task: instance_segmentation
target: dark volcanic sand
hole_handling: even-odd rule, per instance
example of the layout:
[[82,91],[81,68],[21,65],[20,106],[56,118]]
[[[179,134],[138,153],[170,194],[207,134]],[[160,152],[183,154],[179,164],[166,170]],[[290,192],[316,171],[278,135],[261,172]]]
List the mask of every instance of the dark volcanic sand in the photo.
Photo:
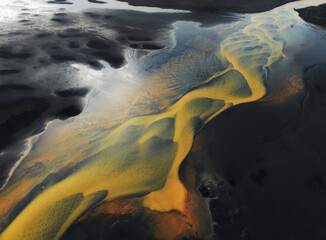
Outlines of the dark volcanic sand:
[[[307,93],[298,100],[277,105],[259,102],[250,104],[241,105],[224,112],[205,127],[199,136],[208,139],[202,151],[193,157],[189,155],[190,161],[196,161],[195,157],[206,159],[201,167],[207,170],[201,174],[206,178],[215,174],[216,186],[220,197],[209,202],[213,219],[220,225],[215,227],[216,239],[230,240],[243,239],[261,240],[288,239],[304,240],[309,239],[326,239],[325,223],[326,209],[325,205],[326,197],[326,150],[324,146],[326,133],[326,65],[317,65],[305,71],[304,78]],[[223,187],[217,187],[221,183]]]
[[296,9],[296,11],[300,14],[298,15],[306,21],[317,25],[319,25],[325,27],[326,27],[326,4],[323,4],[316,7],[315,6],[311,6],[306,8],[300,9]]
[[118,0],[120,1],[127,2],[131,5],[138,6],[144,6],[165,8],[172,9],[178,9],[196,11],[200,10],[201,11],[213,11],[226,10],[234,12],[260,12],[269,10],[281,5],[293,1],[291,0],[250,0],[246,1],[240,0],[231,0],[227,1],[213,0],[177,0],[179,1],[171,0],[162,1],[142,0]]
[[[318,240],[326,238],[325,220],[326,212],[326,148],[324,147],[326,132],[326,65],[320,64],[305,70],[304,77],[306,91],[299,96],[281,104],[258,102],[240,105],[226,111],[206,125],[196,138],[195,144],[192,151],[183,163],[180,169],[180,176],[188,189],[196,189],[197,195],[211,200],[209,204],[213,221],[217,223],[214,227],[214,239],[223,240],[286,240],[290,239],[301,240],[313,239]],[[148,212],[144,211],[128,213],[132,215],[136,214],[137,222],[129,215],[104,215],[91,217],[78,222],[68,230],[62,239],[94,239],[105,238],[120,239],[154,239],[154,234],[147,230],[144,236],[144,228],[153,230],[153,225],[147,223],[153,216]],[[192,168],[196,174],[188,175]],[[185,239],[198,239],[194,236]]]
[[[197,137],[197,142],[194,147],[201,146],[198,151],[193,150],[180,168],[181,178],[187,187],[194,188],[198,197],[210,199],[210,208],[213,220],[219,224],[214,226],[215,239],[224,240],[252,239],[257,240],[287,240],[326,239],[325,221],[326,179],[325,161],[326,151],[324,145],[326,133],[326,67],[322,64],[306,69],[304,76],[306,93],[297,99],[279,104],[259,102],[237,106],[223,113],[207,125]],[[83,32],[73,27],[70,17],[64,13],[56,13],[50,18],[51,22],[66,29],[54,34],[50,31],[31,31],[23,42],[37,47],[30,49],[24,47],[19,51],[13,50],[14,42],[0,47],[0,58],[8,61],[7,67],[0,70],[0,75],[3,79],[26,78],[22,82],[0,85],[1,100],[0,133],[8,137],[0,139],[0,149],[10,150],[2,159],[0,163],[1,183],[3,183],[10,168],[14,163],[21,149],[23,139],[43,131],[47,120],[66,119],[80,114],[83,109],[83,100],[91,90],[83,86],[60,85],[48,90],[28,82],[34,76],[24,68],[30,63],[36,69],[68,63],[82,63],[100,71],[103,67],[99,60],[104,60],[114,68],[120,68],[126,64],[123,49],[130,48],[147,53],[171,45],[170,39],[166,38],[175,21],[197,21],[207,26],[220,22],[232,21],[232,17],[217,18],[207,13],[204,19],[201,13],[181,14],[152,14],[129,11],[87,11],[80,17],[96,24],[105,22],[104,29],[118,31],[117,39],[99,39],[94,32]],[[151,230],[151,214],[138,212],[137,217],[121,216],[98,216],[94,219],[82,220],[71,227],[62,239],[154,239]],[[201,9],[214,10],[224,8],[239,11],[261,11],[275,6],[277,2],[260,4],[251,1],[253,8],[232,2],[209,4],[205,2],[178,3],[166,1],[158,4],[140,0],[129,0],[130,4],[180,8],[180,9]],[[65,176],[52,174],[41,184],[36,186],[30,194],[9,214],[10,221],[40,192],[44,182],[50,186]],[[303,19],[312,23],[325,26],[325,5],[318,8],[313,7],[298,11]],[[52,4],[72,4],[67,1],[48,1]],[[186,176],[190,168],[196,171],[196,176]],[[33,172],[46,167],[40,164],[33,167]],[[37,55],[39,47],[43,52],[43,59]],[[148,25],[143,25],[143,19],[147,19]],[[94,3],[105,4],[101,1],[89,1]],[[14,149],[8,148],[15,142]],[[25,33],[17,31],[17,35]],[[195,235],[188,239],[196,239]]]
[[[5,61],[6,67],[0,66],[0,75],[1,79],[0,86],[0,134],[5,137],[0,138],[0,151],[7,151],[6,156],[1,158],[0,165],[0,188],[4,183],[10,170],[17,160],[26,139],[44,131],[46,122],[56,119],[64,120],[82,113],[84,105],[84,99],[89,91],[89,87],[80,87],[78,82],[72,85],[71,76],[66,66],[73,63],[82,63],[97,71],[101,71],[104,66],[99,62],[104,61],[117,70],[127,64],[124,53],[126,49],[134,49],[139,56],[143,56],[172,44],[171,32],[173,28],[172,24],[177,21],[198,21],[203,27],[221,23],[226,23],[238,19],[231,14],[225,15],[219,15],[208,13],[204,19],[201,13],[150,13],[126,10],[97,10],[91,9],[73,16],[82,23],[86,24],[91,30],[93,26],[101,27],[95,31],[84,31],[85,26],[76,26],[67,13],[58,11],[50,16],[33,16],[29,21],[36,29],[16,30],[4,35],[9,37],[10,41],[0,45],[0,60]],[[107,38],[99,37],[100,31],[116,31],[114,38]],[[51,24],[48,31],[37,29],[43,25]],[[51,31],[52,26],[57,30]]]

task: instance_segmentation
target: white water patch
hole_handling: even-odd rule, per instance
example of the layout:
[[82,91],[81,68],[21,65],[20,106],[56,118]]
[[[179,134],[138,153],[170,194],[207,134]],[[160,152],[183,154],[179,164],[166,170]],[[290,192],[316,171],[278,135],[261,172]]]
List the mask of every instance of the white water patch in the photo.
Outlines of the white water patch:
[[106,3],[102,4],[91,3],[86,0],[70,0],[67,2],[71,2],[74,4],[50,4],[43,0],[39,1],[35,0],[20,0],[16,1],[8,0],[1,0],[0,5],[0,21],[9,21],[17,18],[22,8],[23,9],[27,9],[31,11],[35,14],[42,12],[49,11],[54,11],[58,9],[63,8],[70,12],[77,12],[92,8],[109,9],[113,10],[116,9],[133,10],[152,13],[156,12],[165,13],[181,13],[190,12],[183,10],[167,9],[163,9],[155,7],[151,7],[131,6],[127,3],[113,0],[105,0]]

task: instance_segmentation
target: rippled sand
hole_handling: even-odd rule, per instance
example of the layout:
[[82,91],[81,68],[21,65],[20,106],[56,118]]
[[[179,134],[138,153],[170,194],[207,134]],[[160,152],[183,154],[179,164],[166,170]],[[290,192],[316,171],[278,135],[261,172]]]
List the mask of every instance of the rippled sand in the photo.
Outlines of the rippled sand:
[[[0,195],[1,215],[5,217],[14,209],[10,222],[6,223],[0,239],[59,239],[65,232],[85,211],[104,202],[123,197],[142,197],[142,205],[152,210],[163,212],[176,210],[182,213],[186,212],[186,201],[188,192],[179,178],[179,167],[192,148],[196,134],[210,121],[226,110],[237,105],[256,101],[273,96],[273,92],[269,93],[266,84],[271,74],[271,69],[277,64],[297,68],[306,66],[297,63],[295,57],[301,43],[293,40],[309,28],[297,15],[293,9],[311,3],[301,2],[282,6],[265,13],[245,15],[239,20],[214,26],[201,31],[196,24],[183,22],[176,23],[173,31],[175,43],[139,58],[131,50],[129,64],[119,70],[112,70],[112,65],[102,62],[103,67],[102,74],[97,77],[97,71],[76,63],[80,76],[86,76],[86,85],[92,86],[82,113],[74,118],[63,121],[48,122],[46,130],[39,135],[31,137],[27,142],[27,148],[10,172]],[[189,46],[185,46],[186,40],[178,42],[178,33],[189,30],[194,31],[193,35],[189,34],[195,41],[190,41]],[[202,31],[210,38],[204,47],[195,47],[202,39],[196,42],[195,36]],[[292,72],[282,74],[284,67],[278,72],[277,68],[273,69],[281,82],[292,76]],[[302,91],[301,85],[292,88],[293,93]],[[196,74],[200,76],[187,83],[187,78]],[[107,75],[119,83],[104,81]],[[169,83],[170,89],[160,87]],[[293,26],[301,30],[292,32]],[[115,112],[110,107],[117,105]],[[304,36],[302,43],[310,36]],[[284,92],[283,99],[289,96]]]

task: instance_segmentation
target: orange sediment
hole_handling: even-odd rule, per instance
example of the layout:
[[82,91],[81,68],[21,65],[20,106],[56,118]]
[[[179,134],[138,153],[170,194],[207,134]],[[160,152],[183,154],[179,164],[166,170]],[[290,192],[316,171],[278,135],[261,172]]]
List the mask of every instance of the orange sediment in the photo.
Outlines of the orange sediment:
[[[281,26],[277,21],[280,14],[273,12],[267,17],[252,17],[249,25],[243,29],[225,38],[220,47],[222,56],[229,62],[227,69],[216,73],[200,86],[186,94],[172,106],[157,114],[132,118],[94,142],[87,154],[79,155],[85,157],[84,162],[69,176],[38,195],[11,223],[0,236],[2,240],[21,239],[39,240],[52,239],[59,239],[67,229],[83,212],[105,200],[110,200],[119,197],[137,194],[149,193],[143,200],[144,206],[156,211],[168,211],[173,210],[184,211],[187,192],[179,179],[178,172],[180,164],[185,158],[193,145],[194,137],[203,126],[220,113],[233,106],[258,100],[264,96],[266,92],[264,82],[268,75],[268,67],[276,61],[284,57],[283,50],[283,43],[275,38]],[[291,24],[291,21],[283,22],[281,24]]]

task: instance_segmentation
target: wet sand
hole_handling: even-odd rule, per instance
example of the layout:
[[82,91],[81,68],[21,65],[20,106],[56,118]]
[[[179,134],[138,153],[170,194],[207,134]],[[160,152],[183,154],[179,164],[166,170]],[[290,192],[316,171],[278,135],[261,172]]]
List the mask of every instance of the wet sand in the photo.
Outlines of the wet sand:
[[[151,23],[149,28],[140,28],[143,19],[151,19],[154,15],[130,11],[88,11],[81,14],[54,13],[48,21],[59,30],[54,34],[58,40],[53,42],[53,33],[43,31],[34,38],[35,31],[30,32],[31,38],[22,37],[28,44],[36,39],[38,47],[44,45],[42,53],[15,45],[25,32],[16,31],[17,42],[10,42],[2,48],[0,58],[11,60],[1,72],[5,79],[2,86],[4,108],[2,117],[5,134],[16,138],[2,143],[3,180],[1,229],[6,229],[1,237],[28,236],[33,239],[59,238],[82,213],[98,204],[102,204],[80,219],[63,237],[68,239],[109,237],[122,239],[132,235],[136,238],[182,239],[186,238],[249,239],[308,239],[322,239],[324,185],[323,118],[323,77],[325,70],[320,49],[313,48],[322,43],[323,30],[307,26],[294,15],[281,9],[262,15],[249,16],[219,15],[220,28],[215,28],[213,18],[203,20],[200,14],[160,14],[159,20]],[[158,95],[142,106],[147,97],[134,95],[118,110],[95,115],[118,103],[113,101],[106,106],[96,105],[104,100],[120,99],[114,94],[110,97],[98,90],[98,85],[103,90],[112,88],[114,82],[98,83],[96,72],[117,73],[114,69],[128,68],[131,61],[141,68],[128,72],[148,81],[139,83],[147,87],[153,80],[153,88],[142,88]],[[77,18],[86,25],[112,18],[112,23],[101,27],[119,34],[102,38],[73,27]],[[91,69],[92,75],[81,82],[58,82],[56,66],[64,66],[66,79],[67,72],[78,79]],[[182,37],[188,30],[204,34],[207,41],[203,49]],[[30,81],[41,65],[54,74],[51,84],[40,81],[42,74],[31,85]],[[114,80],[124,79],[114,88],[117,92],[133,82],[122,74],[111,75]],[[140,168],[133,169],[128,165],[153,159],[153,155],[157,158],[149,174],[141,172],[154,163],[148,161]],[[172,24],[178,20],[192,20],[201,22],[203,29],[185,24]],[[26,156],[21,154],[27,136],[37,136],[30,143]],[[34,70],[13,68],[16,63],[23,65],[27,61],[34,63]],[[30,213],[35,214],[34,229],[27,229],[25,223],[30,217]],[[20,162],[8,178],[9,161]],[[26,82],[8,83],[13,79],[18,79],[16,74],[27,76]],[[224,33],[222,24],[235,25]],[[102,125],[98,124],[109,115],[111,120]],[[164,192],[171,182],[173,192]],[[169,90],[161,91],[168,80]],[[111,156],[111,164],[106,164],[106,156]],[[218,42],[221,51],[213,52]],[[113,200],[121,197],[126,197],[132,200]],[[24,93],[23,97],[17,97],[13,93]],[[53,218],[51,210],[60,214]],[[178,171],[185,190],[178,180]],[[144,227],[151,230],[142,235]],[[174,64],[175,72],[168,72]],[[152,177],[153,169],[160,169]],[[170,199],[180,195],[179,201]],[[141,173],[145,178],[134,178]],[[142,36],[151,34],[151,40]],[[128,235],[125,229],[133,229]],[[47,124],[54,119],[62,120]],[[127,49],[132,56],[125,55]],[[127,115],[120,116],[126,109]],[[80,146],[88,146],[80,151]],[[16,123],[22,130],[15,128]],[[98,222],[107,222],[98,226]],[[76,63],[72,67],[68,63]],[[134,104],[130,111],[130,103]],[[199,132],[193,143],[193,138]]]

